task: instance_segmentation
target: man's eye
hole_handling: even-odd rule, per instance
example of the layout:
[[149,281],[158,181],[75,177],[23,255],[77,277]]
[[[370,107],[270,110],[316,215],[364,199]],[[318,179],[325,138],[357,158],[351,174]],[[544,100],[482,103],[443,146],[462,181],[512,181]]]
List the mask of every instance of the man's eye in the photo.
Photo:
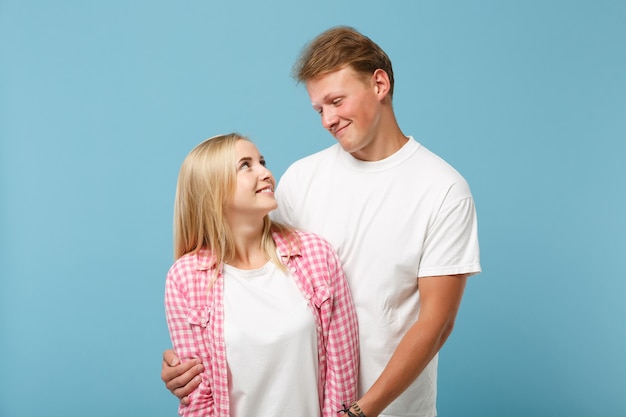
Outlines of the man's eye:
[[260,164],[265,167],[266,165],[266,161],[264,160],[260,160]]
[[340,98],[338,98],[332,101],[333,105],[336,105],[334,106],[341,104],[342,99]]

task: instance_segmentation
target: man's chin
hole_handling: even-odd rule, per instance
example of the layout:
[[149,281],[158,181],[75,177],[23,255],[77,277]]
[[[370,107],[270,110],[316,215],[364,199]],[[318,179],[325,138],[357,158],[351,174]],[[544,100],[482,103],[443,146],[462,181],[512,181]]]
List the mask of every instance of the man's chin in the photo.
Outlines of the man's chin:
[[364,159],[360,156],[361,154],[361,149],[357,146],[344,146],[340,144],[343,150],[358,159]]
[[351,141],[344,137],[342,138],[335,136],[335,138],[345,152],[351,153],[354,152],[358,150],[356,146]]

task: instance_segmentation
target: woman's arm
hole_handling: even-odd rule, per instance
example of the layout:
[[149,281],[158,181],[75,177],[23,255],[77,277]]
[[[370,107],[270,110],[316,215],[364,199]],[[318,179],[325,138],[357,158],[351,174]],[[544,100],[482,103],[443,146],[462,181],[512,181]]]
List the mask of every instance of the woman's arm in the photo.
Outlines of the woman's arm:
[[[191,281],[192,277],[185,276],[186,270],[181,268],[180,270],[174,266],[168,273],[166,282],[165,301],[165,308],[168,327],[174,350],[180,361],[184,366],[190,361],[200,361],[206,370],[208,354],[202,343],[202,334],[207,334],[208,314],[207,309],[193,307],[185,283]],[[198,375],[202,381],[199,387],[188,396],[188,405],[181,403],[179,413],[185,416],[203,416],[212,415],[213,399],[206,372]]]

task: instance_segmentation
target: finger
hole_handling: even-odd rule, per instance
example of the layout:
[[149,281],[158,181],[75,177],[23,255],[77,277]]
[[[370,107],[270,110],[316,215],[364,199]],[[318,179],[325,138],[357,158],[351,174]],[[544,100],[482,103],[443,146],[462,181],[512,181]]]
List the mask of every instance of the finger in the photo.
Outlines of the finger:
[[189,367],[188,362],[173,368],[168,369],[167,375],[163,375],[163,379],[166,383],[166,387],[179,398],[186,396],[194,390],[200,382],[201,379],[199,375],[203,370],[203,365],[195,363],[191,360],[191,367]]
[[193,377],[191,381],[190,381],[185,385],[179,388],[173,390],[172,393],[181,400],[181,404],[188,405],[189,401],[187,396],[196,389],[201,382],[201,378],[198,374],[198,376]]
[[[200,364],[200,359],[192,359],[181,364],[174,366],[170,366],[164,358],[162,363],[162,367],[161,378],[166,384],[167,388],[171,390],[178,387],[178,385],[174,386],[171,385],[173,381],[187,372],[195,366]],[[184,379],[177,382],[180,384],[184,385],[189,381]],[[190,379],[198,373],[192,373]]]
[[163,352],[163,361],[165,362],[170,366],[175,366],[179,364],[180,364],[179,358],[178,357],[172,349],[168,349]]

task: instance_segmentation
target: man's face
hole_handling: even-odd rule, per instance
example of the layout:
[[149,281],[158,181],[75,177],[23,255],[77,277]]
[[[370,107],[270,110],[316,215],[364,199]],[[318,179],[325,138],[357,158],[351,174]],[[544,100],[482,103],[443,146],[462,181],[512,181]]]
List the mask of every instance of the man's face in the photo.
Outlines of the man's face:
[[336,71],[321,75],[306,82],[306,87],[314,109],[320,114],[323,127],[329,131],[338,141],[344,150],[357,158],[367,160],[368,150],[373,147],[378,131],[381,113],[381,104],[374,79],[366,79],[350,67],[346,66]]

